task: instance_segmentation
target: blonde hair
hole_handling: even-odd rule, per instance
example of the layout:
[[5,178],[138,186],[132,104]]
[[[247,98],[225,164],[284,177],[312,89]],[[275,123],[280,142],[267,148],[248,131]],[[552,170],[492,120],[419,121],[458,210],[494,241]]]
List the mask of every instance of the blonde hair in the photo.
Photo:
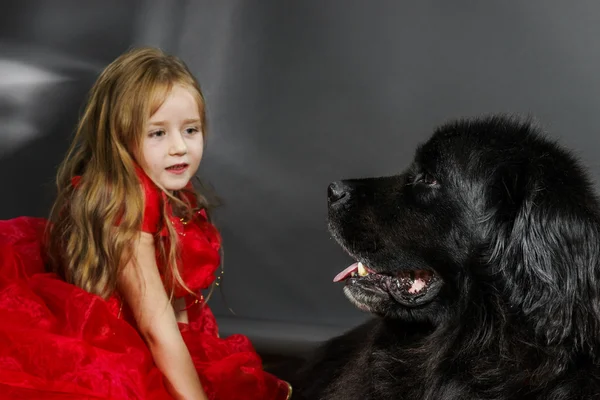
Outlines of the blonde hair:
[[[102,72],[90,91],[86,107],[79,121],[74,139],[56,175],[57,196],[51,212],[47,233],[47,248],[51,269],[67,281],[106,299],[116,290],[118,273],[131,258],[131,244],[140,232],[144,211],[144,195],[136,170],[135,154],[139,154],[148,119],[163,103],[174,85],[182,85],[193,94],[198,104],[203,136],[206,131],[204,101],[200,86],[183,61],[153,48],[138,48],[121,55]],[[168,241],[156,240],[166,283],[173,294],[174,284],[178,283],[189,292],[178,271],[177,235],[167,216],[167,203],[162,203],[162,227],[168,227]],[[165,191],[177,215],[187,219],[197,210],[207,207],[205,198],[197,194],[195,208],[182,192],[169,193]],[[76,176],[81,177],[75,190],[71,179]]]

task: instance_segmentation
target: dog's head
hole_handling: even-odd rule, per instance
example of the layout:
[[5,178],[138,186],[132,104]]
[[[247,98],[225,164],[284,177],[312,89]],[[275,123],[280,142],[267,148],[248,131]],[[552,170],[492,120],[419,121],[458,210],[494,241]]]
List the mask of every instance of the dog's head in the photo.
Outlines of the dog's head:
[[328,187],[329,228],[335,238],[358,262],[336,276],[336,281],[345,281],[345,294],[359,308],[391,318],[439,323],[458,316],[474,301],[480,307],[490,307],[492,303],[501,312],[519,315],[548,343],[566,339],[576,330],[597,330],[600,311],[600,270],[598,266],[600,251],[598,203],[585,174],[573,157],[554,143],[542,137],[530,124],[502,117],[490,117],[485,119],[456,121],[440,127],[426,143],[419,147],[412,163],[404,173],[395,176],[334,182]]

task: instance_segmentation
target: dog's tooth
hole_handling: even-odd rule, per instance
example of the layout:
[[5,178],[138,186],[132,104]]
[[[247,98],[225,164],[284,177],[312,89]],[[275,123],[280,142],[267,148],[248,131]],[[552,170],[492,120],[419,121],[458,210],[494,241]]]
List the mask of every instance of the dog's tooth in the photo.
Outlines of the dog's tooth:
[[360,276],[364,276],[368,275],[368,271],[367,270],[361,262],[359,262],[358,265],[358,275]]

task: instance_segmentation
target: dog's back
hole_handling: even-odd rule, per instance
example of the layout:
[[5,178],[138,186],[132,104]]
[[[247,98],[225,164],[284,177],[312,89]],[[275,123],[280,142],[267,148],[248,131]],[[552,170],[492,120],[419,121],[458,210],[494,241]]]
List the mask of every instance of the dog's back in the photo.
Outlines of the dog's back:
[[[419,336],[425,332],[403,330],[397,331],[399,327],[394,323],[390,325],[379,319],[373,319],[344,334],[325,343],[316,350],[298,372],[290,380],[294,389],[292,400],[347,400],[351,399],[372,400],[439,400],[506,400],[510,399],[535,400],[585,400],[600,399],[600,367],[586,357],[572,363],[570,369],[564,372],[560,378],[546,382],[544,386],[530,385],[527,381],[528,371],[511,370],[504,362],[502,367],[493,367],[493,356],[478,354],[477,349],[471,349],[471,355],[462,361],[445,359],[433,349],[416,348]],[[477,370],[480,363],[481,375],[476,379],[466,371]],[[528,377],[543,381],[545,377]]]

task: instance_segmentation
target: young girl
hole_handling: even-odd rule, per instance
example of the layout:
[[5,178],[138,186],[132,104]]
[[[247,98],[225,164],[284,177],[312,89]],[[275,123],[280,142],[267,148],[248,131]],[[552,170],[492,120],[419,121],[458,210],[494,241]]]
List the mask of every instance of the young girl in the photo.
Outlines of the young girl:
[[119,57],[104,70],[92,89],[73,142],[57,176],[58,195],[49,220],[27,217],[0,222],[0,392],[4,398],[217,399],[289,399],[292,387],[262,370],[261,361],[246,337],[237,334],[224,339],[218,337],[216,321],[200,293],[213,283],[219,262],[220,236],[208,219],[206,199],[195,193],[190,183],[202,158],[206,128],[204,103],[199,86],[183,62],[152,48],[136,49]]

